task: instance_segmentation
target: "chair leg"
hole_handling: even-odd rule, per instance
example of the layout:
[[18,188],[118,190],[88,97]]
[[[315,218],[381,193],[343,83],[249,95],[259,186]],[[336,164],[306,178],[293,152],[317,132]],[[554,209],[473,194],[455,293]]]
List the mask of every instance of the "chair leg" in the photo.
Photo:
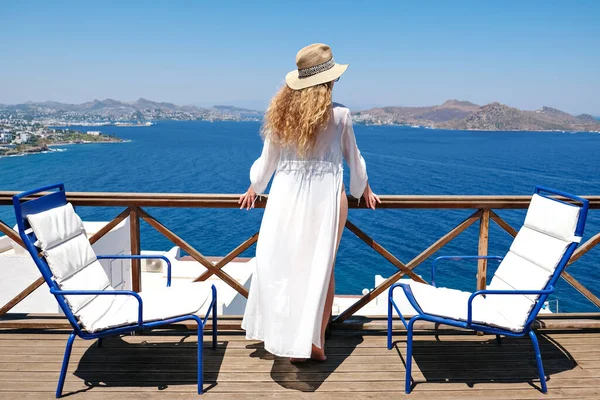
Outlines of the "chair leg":
[[76,336],[73,331],[68,338],[62,365],[58,383],[56,391],[56,398],[61,398],[65,379],[71,353],[73,342]]
[[413,317],[409,322],[407,328],[407,346],[406,367],[405,390],[405,394],[410,394],[412,386],[412,378],[411,374],[412,370],[412,356],[413,334],[413,328],[414,322],[419,318]]
[[534,332],[530,329],[529,334],[531,339],[536,359],[537,366],[540,378],[541,389],[543,393],[547,393],[547,389],[546,380],[544,369],[539,348],[539,344],[536,336]]
[[214,299],[214,303],[212,309],[212,346],[213,350],[217,350],[217,295],[216,290],[214,290],[213,295]]
[[203,394],[203,329],[204,327],[201,321],[198,321],[198,342],[197,346],[198,368],[198,394]]
[[501,345],[501,337],[500,335],[496,335],[496,341],[499,346]]
[[388,350],[392,350],[392,321],[393,323],[392,316],[392,304],[391,299],[388,299],[388,317],[387,338],[387,346]]

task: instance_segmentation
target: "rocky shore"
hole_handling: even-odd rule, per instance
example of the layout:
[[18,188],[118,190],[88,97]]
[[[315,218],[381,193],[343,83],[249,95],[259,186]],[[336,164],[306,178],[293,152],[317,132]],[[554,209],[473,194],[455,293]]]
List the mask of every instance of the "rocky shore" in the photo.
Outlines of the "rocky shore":
[[0,145],[0,157],[18,156],[25,155],[34,154],[57,151],[59,151],[51,147],[65,145],[99,143],[120,143],[125,141],[121,139],[113,136],[110,137],[106,136],[95,136],[93,140],[54,141],[46,141],[42,143],[32,144],[22,144],[14,146],[4,146]]

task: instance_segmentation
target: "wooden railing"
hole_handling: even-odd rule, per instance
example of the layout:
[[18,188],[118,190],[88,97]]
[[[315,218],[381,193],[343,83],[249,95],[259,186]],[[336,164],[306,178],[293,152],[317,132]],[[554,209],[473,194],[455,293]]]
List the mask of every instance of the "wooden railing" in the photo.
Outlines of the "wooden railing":
[[[335,317],[334,322],[344,322],[405,275],[418,282],[426,282],[413,270],[472,225],[479,222],[478,255],[487,255],[490,220],[514,237],[518,232],[496,213],[493,209],[527,209],[532,196],[380,196],[382,202],[378,207],[382,209],[473,209],[473,213],[407,263],[401,261],[353,223],[348,220],[345,227],[395,266],[398,270],[374,289],[360,298],[351,306]],[[89,240],[94,243],[125,219],[130,217],[131,254],[140,254],[140,219],[146,222],[205,267],[206,271],[194,280],[202,282],[214,274],[244,296],[248,296],[247,290],[223,270],[224,266],[258,241],[258,231],[215,264],[208,260],[204,255],[143,209],[149,207],[178,208],[238,208],[239,195],[197,194],[98,193],[70,192],[66,196],[74,206],[126,207]],[[578,281],[565,269],[561,277],[600,309],[600,298]],[[0,308],[0,318],[45,282],[41,277]],[[569,262],[569,266],[600,243],[600,233],[596,233],[586,242],[580,245]],[[485,289],[488,263],[481,259],[478,263],[477,289]],[[139,292],[141,285],[141,272],[139,260],[133,260],[132,265],[132,288]],[[22,245],[20,238],[7,224],[0,220],[0,230],[14,241]],[[0,206],[12,206],[12,196],[18,192],[0,192]],[[590,200],[590,209],[600,209],[600,196],[583,196]],[[359,205],[355,199],[349,198],[349,208],[364,208],[364,201]],[[255,207],[264,208],[268,197],[263,197],[256,200]]]

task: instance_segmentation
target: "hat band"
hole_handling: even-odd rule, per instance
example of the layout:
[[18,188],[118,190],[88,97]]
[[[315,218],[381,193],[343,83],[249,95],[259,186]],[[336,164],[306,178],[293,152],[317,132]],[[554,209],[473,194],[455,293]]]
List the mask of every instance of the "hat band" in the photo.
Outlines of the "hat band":
[[303,78],[312,76],[330,69],[335,65],[334,59],[332,57],[331,59],[321,64],[316,65],[308,68],[302,69],[298,69],[299,78]]

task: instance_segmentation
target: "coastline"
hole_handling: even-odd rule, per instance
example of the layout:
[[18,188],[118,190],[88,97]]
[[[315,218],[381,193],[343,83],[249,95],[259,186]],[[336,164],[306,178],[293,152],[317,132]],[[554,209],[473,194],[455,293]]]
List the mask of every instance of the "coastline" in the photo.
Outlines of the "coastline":
[[49,127],[67,127],[71,126],[92,127],[104,127],[108,126],[121,127],[147,127],[156,125],[156,122],[139,123],[130,123],[108,122],[96,122],[74,121],[67,121],[45,120],[44,119],[36,121],[40,123],[45,124]]
[[72,142],[58,142],[50,144],[47,144],[48,147],[65,146],[75,145],[96,144],[110,144],[129,143],[133,141],[129,140],[109,141],[94,141]]
[[[600,130],[590,130],[558,129],[551,130],[541,129],[496,129],[474,128],[467,128],[463,129],[451,127],[441,127],[430,125],[422,125],[415,122],[411,123],[396,123],[392,122],[378,123],[366,122],[363,120],[353,121],[354,125],[375,126],[386,126],[403,127],[415,129],[430,129],[454,131],[495,132],[552,132],[575,133],[600,133]],[[190,120],[158,119],[146,124],[124,123],[116,123],[70,122],[65,121],[61,124],[54,122],[48,127],[62,128],[72,126],[79,126],[83,127],[92,126],[110,126],[115,128],[124,127],[147,127],[154,126],[158,123],[163,122],[190,122]],[[228,122],[257,122],[260,120],[250,119],[234,119],[230,120],[226,119],[221,120],[201,119],[193,121],[213,122],[217,121]]]
[[65,149],[49,149],[49,148],[45,150],[35,151],[31,151],[21,152],[13,154],[0,154],[0,159],[3,158],[19,157],[26,156],[51,153],[58,152],[62,152],[67,150]]
[[76,145],[97,144],[107,144],[128,143],[132,140],[128,140],[118,139],[120,140],[93,141],[71,142],[52,142],[54,143],[40,145],[28,147],[23,150],[19,151],[15,151],[7,154],[0,154],[0,158],[4,158],[26,156],[30,155],[43,154],[66,151],[66,149],[61,149],[56,147]]

